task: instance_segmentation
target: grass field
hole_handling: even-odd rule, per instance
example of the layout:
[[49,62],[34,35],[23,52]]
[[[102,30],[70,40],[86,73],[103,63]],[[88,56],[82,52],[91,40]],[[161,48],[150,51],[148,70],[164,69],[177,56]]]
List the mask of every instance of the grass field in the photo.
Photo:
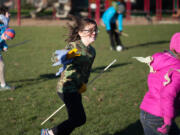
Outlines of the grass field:
[[[124,26],[124,32],[128,33],[130,37],[121,37],[124,44],[128,49],[122,52],[118,52],[110,51],[109,39],[104,27],[100,27],[100,32],[96,42],[94,44],[97,54],[89,81],[101,71],[113,60],[117,58],[117,62],[106,72],[91,85],[88,88],[87,92],[83,94],[83,101],[87,116],[87,123],[83,126],[75,130],[71,135],[144,135],[139,120],[139,106],[144,95],[147,90],[146,78],[149,71],[147,66],[131,58],[134,56],[149,56],[156,52],[168,49],[170,39],[173,33],[180,31],[179,25],[151,25],[147,26]],[[66,108],[64,108],[59,112],[50,120],[42,126],[39,125],[43,121],[63,103],[56,94],[56,86],[58,79],[54,75],[59,67],[51,67],[52,63],[50,59],[53,52],[58,49],[62,49],[66,44],[64,41],[65,37],[64,35],[68,31],[63,27],[13,27],[16,31],[16,38],[8,42],[9,46],[29,39],[30,41],[20,46],[9,48],[8,52],[3,54],[6,67],[6,77],[7,83],[16,87],[15,91],[0,92],[0,135],[40,135],[40,130],[43,128],[50,128],[58,124],[67,118]],[[180,125],[180,119],[177,118],[178,125]]]

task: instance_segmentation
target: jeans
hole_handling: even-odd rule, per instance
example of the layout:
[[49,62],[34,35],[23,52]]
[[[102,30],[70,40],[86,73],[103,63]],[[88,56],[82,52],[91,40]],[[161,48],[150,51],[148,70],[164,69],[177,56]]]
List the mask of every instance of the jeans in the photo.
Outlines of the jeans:
[[64,94],[58,93],[58,94],[60,97],[64,102],[66,106],[68,114],[68,119],[61,123],[57,126],[51,129],[53,130],[54,135],[70,135],[70,134],[75,128],[80,126],[86,123],[86,117],[84,109],[82,103],[82,95],[77,92],[73,92],[75,93],[62,93]]
[[[140,120],[144,130],[144,134],[147,135],[163,135],[161,132],[160,134],[157,130],[157,128],[161,127],[164,123],[163,118],[152,115],[142,110],[141,109],[140,116]],[[166,135],[180,135],[180,131],[175,122],[173,120],[171,127],[170,126],[170,130],[167,134],[163,134]]]

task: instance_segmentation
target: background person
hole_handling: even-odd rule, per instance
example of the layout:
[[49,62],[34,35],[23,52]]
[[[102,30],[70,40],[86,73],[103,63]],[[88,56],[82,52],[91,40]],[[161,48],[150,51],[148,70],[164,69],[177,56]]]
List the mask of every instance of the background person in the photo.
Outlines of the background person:
[[[58,94],[60,97],[64,102],[66,106],[68,114],[68,119],[56,126],[49,130],[47,129],[42,129],[41,131],[41,135],[68,135],[76,128],[83,125],[86,121],[86,117],[83,105],[82,104],[82,98],[81,93],[85,91],[87,82],[90,75],[91,68],[96,54],[95,50],[91,45],[95,40],[96,38],[98,29],[95,21],[90,19],[84,19],[76,18],[75,20],[75,24],[69,26],[70,30],[69,36],[67,40],[66,40],[69,44],[65,47],[66,51],[64,50],[60,51],[60,53],[65,54],[65,58],[63,54],[60,60],[62,63],[66,63],[66,66],[63,67],[63,70],[60,70],[61,74],[60,79],[57,86]],[[73,58],[69,55],[69,52],[74,49],[77,49],[77,53],[76,51],[77,56]],[[72,62],[69,63],[69,60],[72,58]]]
[[[102,20],[105,25],[106,29],[110,39],[111,49],[112,50],[121,51],[125,48],[124,47],[120,39],[120,36],[123,30],[123,14],[125,10],[125,6],[124,5],[123,0],[119,0],[121,1],[114,1],[112,2],[112,6],[111,6],[104,12],[102,16]],[[116,24],[116,20],[118,20],[118,27]]]
[[[0,7],[0,51],[7,51],[8,47],[5,41],[8,40],[10,40],[14,38],[15,36],[15,31],[12,29],[8,28],[9,20],[10,15],[7,8],[3,7]],[[15,89],[14,88],[6,84],[5,80],[4,69],[4,64],[5,66],[3,59],[2,54],[0,54],[0,83],[1,83],[0,87],[0,91],[9,90]]]
[[[13,29],[9,28],[5,29],[5,31],[1,29],[1,33],[3,34],[0,34],[0,51],[2,51],[6,52],[8,49],[8,47],[5,41],[8,40],[10,40],[14,38],[15,36],[15,31]],[[1,53],[0,56],[0,83],[1,83],[0,87],[0,91],[9,90],[13,90],[14,88],[6,84],[5,80],[4,69],[5,64],[4,63],[3,58]],[[1,23],[0,25],[1,27]]]
[[[7,28],[9,24],[10,17],[10,13],[9,13],[7,8],[3,7],[0,7],[0,22],[3,26],[4,27],[6,27]],[[0,29],[3,27],[1,25]]]
[[143,100],[140,106],[141,111],[140,116],[140,120],[144,129],[144,131],[145,135],[179,135],[180,131],[175,122],[175,118],[177,115],[178,111],[180,108],[180,33],[177,33],[172,36],[170,43],[170,51],[161,52],[159,53],[155,53],[152,57],[148,57],[143,59],[139,58],[137,59],[142,60],[147,63],[150,67],[150,72],[148,76],[148,91],[145,95]]

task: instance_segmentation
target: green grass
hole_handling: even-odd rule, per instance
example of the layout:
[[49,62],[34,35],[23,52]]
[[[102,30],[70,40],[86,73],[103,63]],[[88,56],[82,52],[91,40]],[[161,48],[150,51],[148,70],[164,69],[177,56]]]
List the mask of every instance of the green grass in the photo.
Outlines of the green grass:
[[[94,77],[112,61],[117,58],[117,62],[106,72],[91,85],[88,88],[87,92],[83,94],[83,102],[87,116],[87,123],[83,126],[75,130],[71,135],[143,135],[142,129],[139,120],[139,106],[144,95],[147,89],[146,78],[149,71],[147,66],[138,62],[131,57],[136,56],[149,56],[156,52],[168,49],[170,39],[173,33],[180,31],[179,25],[151,25],[147,26],[124,26],[124,32],[128,33],[130,37],[122,37],[122,41],[128,49],[122,52],[116,52],[110,51],[109,46],[110,48],[109,40],[104,27],[100,27],[100,32],[96,42],[94,44],[97,54],[89,81]],[[0,135],[29,135],[40,134],[40,130],[43,128],[50,128],[58,124],[67,118],[67,113],[65,107],[50,120],[42,126],[39,125],[43,121],[63,103],[56,94],[56,85],[59,78],[55,78],[53,74],[58,70],[58,67],[53,67],[50,59],[53,52],[58,49],[62,49],[66,44],[64,35],[68,31],[62,27],[13,27],[16,31],[16,39],[7,42],[11,45],[30,39],[30,41],[23,45],[12,48],[9,48],[8,52],[3,54],[6,67],[6,77],[7,83],[18,88],[14,91],[0,92]],[[180,119],[176,119],[179,126],[180,124]]]

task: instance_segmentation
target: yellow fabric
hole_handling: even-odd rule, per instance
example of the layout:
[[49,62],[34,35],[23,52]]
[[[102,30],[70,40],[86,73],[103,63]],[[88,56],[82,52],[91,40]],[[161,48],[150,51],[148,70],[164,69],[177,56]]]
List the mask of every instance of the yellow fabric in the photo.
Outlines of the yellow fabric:
[[75,48],[71,50],[67,53],[67,59],[69,59],[73,58],[77,56],[80,56],[80,54],[76,52],[79,50],[76,48]]
[[85,92],[87,88],[85,83],[84,82],[78,92],[81,93]]

